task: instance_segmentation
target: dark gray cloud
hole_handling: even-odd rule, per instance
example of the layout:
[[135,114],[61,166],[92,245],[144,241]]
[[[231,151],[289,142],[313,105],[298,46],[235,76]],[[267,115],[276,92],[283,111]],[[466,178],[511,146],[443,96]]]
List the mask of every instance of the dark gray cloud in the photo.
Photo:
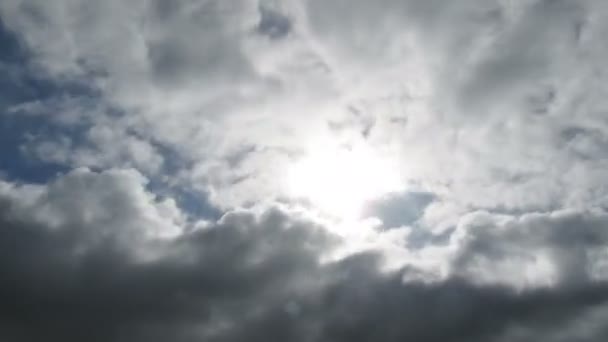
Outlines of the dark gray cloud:
[[[381,271],[382,255],[362,251],[336,261],[321,261],[322,257],[341,244],[341,240],[321,225],[282,209],[269,209],[262,212],[238,211],[228,213],[218,221],[165,238],[141,236],[155,223],[149,218],[158,201],[145,195],[136,174],[120,172],[89,173],[82,170],[57,180],[46,189],[25,187],[3,192],[0,210],[0,338],[9,341],[162,341],[255,341],[278,340],[303,341],[502,341],[506,339],[560,341],[568,338],[591,342],[602,341],[607,337],[601,314],[607,308],[608,286],[602,282],[581,281],[575,284],[558,282],[552,286],[517,290],[509,286],[473,284],[468,278],[451,277],[429,282],[403,280],[417,271],[408,267],[395,271]],[[563,245],[570,240],[593,246],[595,239],[586,236],[595,230],[592,225],[582,226],[568,238],[557,235],[548,244]],[[577,215],[555,220],[559,231],[570,224],[598,220]],[[468,250],[483,254],[487,249],[469,243]]]
[[293,25],[290,18],[276,10],[260,4],[259,10],[260,16],[260,20],[257,26],[257,32],[270,38],[271,39],[279,39],[284,37],[290,33]]
[[[3,305],[0,311],[0,336],[7,341],[63,340],[122,341],[190,341],[202,339],[212,341],[258,341],[284,339],[295,341],[399,341],[410,339],[421,341],[497,341],[515,325],[531,329],[534,339],[574,320],[586,311],[602,305],[608,298],[608,288],[601,285],[569,289],[536,290],[517,293],[508,288],[474,286],[463,281],[449,280],[437,284],[403,283],[399,273],[381,274],[373,254],[354,256],[335,264],[319,265],[318,252],[330,239],[305,227],[292,224],[281,214],[270,214],[253,226],[238,226],[254,219],[244,213],[232,223],[221,224],[208,231],[189,234],[168,244],[172,255],[149,263],[135,263],[108,242],[77,257],[70,254],[80,240],[73,231],[49,232],[44,228],[8,220],[3,210],[0,271],[3,280],[0,290]],[[597,335],[587,341],[601,341],[606,335]],[[595,329],[602,322],[589,322]]]
[[608,242],[608,236],[606,229],[608,218],[603,210],[596,209],[580,211],[566,210],[549,213],[530,213],[519,216],[497,215],[482,212],[474,213],[463,219],[450,240],[459,247],[452,260],[456,272],[467,278],[472,275],[489,282],[505,282],[525,286],[532,283],[549,285],[560,284],[571,286],[606,279],[606,260],[605,247]]

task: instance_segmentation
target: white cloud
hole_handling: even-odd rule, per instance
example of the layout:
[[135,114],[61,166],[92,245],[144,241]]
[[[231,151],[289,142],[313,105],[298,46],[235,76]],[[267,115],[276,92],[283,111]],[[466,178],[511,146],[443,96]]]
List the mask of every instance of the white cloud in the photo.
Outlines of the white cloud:
[[[48,72],[65,77],[96,71],[101,76],[90,79],[101,89],[105,101],[127,112],[129,118],[121,124],[138,133],[139,138],[116,138],[114,147],[103,139],[91,139],[111,162],[97,162],[105,167],[112,162],[129,166],[123,159],[133,159],[132,166],[155,171],[161,159],[140,139],[149,139],[175,149],[183,159],[186,182],[236,195],[216,197],[219,205],[235,206],[249,201],[285,195],[280,187],[268,184],[292,157],[276,150],[300,153],[308,140],[331,123],[342,123],[346,132],[366,131],[372,144],[391,147],[410,179],[442,192],[449,200],[473,207],[544,208],[598,200],[591,190],[600,180],[584,184],[570,178],[573,160],[585,163],[585,177],[596,179],[591,170],[601,166],[601,159],[577,160],[581,153],[595,153],[580,137],[572,149],[562,149],[563,131],[575,127],[604,126],[598,120],[602,101],[576,89],[599,78],[603,51],[595,46],[605,25],[601,22],[602,4],[593,0],[582,3],[531,1],[468,1],[446,5],[440,2],[392,1],[370,4],[364,2],[318,1],[265,4],[289,23],[289,34],[273,40],[256,31],[262,15],[253,1],[205,2],[178,2],[170,5],[154,2],[87,4],[77,1],[40,5],[28,2],[6,2],[2,8],[9,26],[19,33]],[[234,170],[224,158],[251,148],[256,152],[244,156],[243,169]],[[213,181],[200,173],[217,172],[229,181]],[[76,165],[96,165],[87,154],[75,160]],[[572,120],[573,105],[589,108]],[[125,151],[119,158],[114,151]],[[94,125],[105,125],[101,119]]]
[[111,169],[97,174],[85,168],[80,168],[58,178],[47,185],[17,185],[6,182],[2,183],[3,195],[13,199],[9,210],[18,221],[24,220],[29,223],[43,225],[52,230],[75,229],[87,229],[86,236],[92,237],[92,242],[115,236],[125,244],[130,244],[133,238],[155,238],[180,234],[186,228],[187,218],[177,207],[175,202],[172,198],[161,199],[145,190],[147,179],[134,169],[123,170]]

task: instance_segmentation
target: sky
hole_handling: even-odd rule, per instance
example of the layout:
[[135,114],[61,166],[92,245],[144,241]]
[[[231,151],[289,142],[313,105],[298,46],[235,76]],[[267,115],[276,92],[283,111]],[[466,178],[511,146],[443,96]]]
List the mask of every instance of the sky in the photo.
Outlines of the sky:
[[52,0],[0,0],[0,341],[184,342],[295,341],[309,342],[410,341],[433,342],[599,342],[608,340],[608,42],[608,3],[602,0],[144,0],[122,1]]

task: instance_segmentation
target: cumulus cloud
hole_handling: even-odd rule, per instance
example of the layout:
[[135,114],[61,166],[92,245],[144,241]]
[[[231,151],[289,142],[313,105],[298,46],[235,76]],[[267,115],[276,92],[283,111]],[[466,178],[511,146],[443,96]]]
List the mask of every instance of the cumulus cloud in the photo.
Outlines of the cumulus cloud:
[[[216,222],[185,222],[171,202],[156,198],[145,190],[142,176],[132,171],[109,171],[101,173],[78,169],[46,186],[30,186],[2,183],[0,261],[3,280],[0,290],[3,305],[0,311],[0,337],[12,341],[27,341],[41,339],[76,341],[84,338],[96,341],[204,340],[223,341],[286,339],[297,341],[393,341],[407,339],[430,341],[491,341],[540,339],[554,341],[577,337],[584,341],[599,341],[605,338],[602,318],[608,293],[604,283],[581,278],[575,287],[559,280],[552,286],[519,290],[499,284],[474,284],[464,278],[451,277],[438,281],[404,280],[418,271],[410,267],[392,271],[381,271],[382,256],[372,252],[360,252],[332,261],[323,258],[343,242],[320,224],[300,214],[276,208],[258,212],[240,210],[228,213]],[[602,243],[586,237],[596,231],[596,221],[605,217],[568,214],[520,219],[523,224],[535,226],[554,220],[565,223],[580,220],[587,222],[575,240],[592,247]],[[496,244],[499,250],[518,238],[488,239],[484,248],[482,235],[469,228],[469,242],[457,262],[461,269],[476,254],[492,255],[489,245]],[[567,239],[544,230],[533,241],[546,239],[549,245],[565,247]],[[177,225],[184,229],[170,236],[157,233],[173,229]],[[559,256],[566,266],[582,261]],[[524,228],[513,235],[529,233]],[[149,255],[142,255],[136,250],[147,251]]]
[[463,217],[451,238],[457,251],[452,261],[457,271],[467,278],[475,278],[488,282],[510,283],[519,286],[527,286],[531,284],[550,286],[556,283],[573,285],[594,280],[604,280],[606,276],[606,228],[607,219],[605,210],[578,211],[566,210],[547,213],[531,213],[520,216],[494,215],[484,212],[473,213]]

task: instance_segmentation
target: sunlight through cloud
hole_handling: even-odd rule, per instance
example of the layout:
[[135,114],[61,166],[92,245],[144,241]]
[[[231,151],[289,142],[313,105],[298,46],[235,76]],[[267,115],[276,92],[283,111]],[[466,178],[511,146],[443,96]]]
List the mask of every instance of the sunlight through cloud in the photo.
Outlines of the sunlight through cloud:
[[400,188],[400,176],[397,168],[392,164],[390,160],[367,144],[363,143],[352,144],[347,146],[341,145],[334,141],[327,140],[313,145],[303,158],[294,162],[288,170],[288,189],[292,197],[305,200],[312,206],[326,214],[345,220],[358,218],[364,205],[369,201]]

